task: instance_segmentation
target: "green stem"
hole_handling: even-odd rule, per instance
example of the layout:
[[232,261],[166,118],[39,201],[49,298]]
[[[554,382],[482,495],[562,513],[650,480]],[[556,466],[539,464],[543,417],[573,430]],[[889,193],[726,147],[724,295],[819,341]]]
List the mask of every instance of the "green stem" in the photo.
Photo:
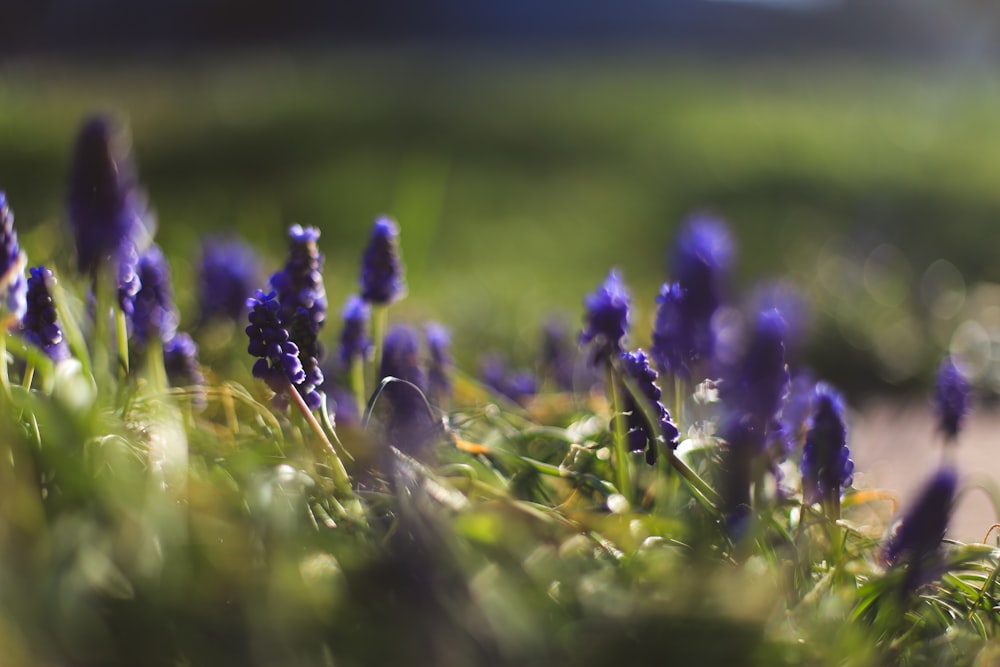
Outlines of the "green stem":
[[353,356],[350,362],[350,379],[352,392],[355,398],[359,419],[364,414],[366,403],[364,368],[363,358],[357,356]]
[[320,416],[320,420],[328,438],[336,447],[338,455],[345,459],[353,462],[354,458],[344,447],[337,434],[335,426],[333,422],[330,418],[329,412],[326,405],[324,396],[324,404],[319,411]]
[[22,383],[25,390],[30,390],[34,375],[35,371],[35,363],[28,361],[26,364],[24,375]]
[[12,396],[10,385],[7,357],[6,331],[4,335],[0,335],[0,383],[7,398],[11,400]]
[[386,331],[388,320],[388,306],[380,305],[373,305],[371,310],[372,324],[373,357],[372,361],[371,384],[370,386],[375,387],[380,381],[381,366],[384,338]]
[[609,362],[606,371],[606,379],[611,400],[614,443],[614,452],[615,480],[620,492],[632,506],[635,494],[630,473],[625,431],[622,416],[622,405],[614,370]]
[[[676,470],[685,481],[696,498],[708,509],[714,513],[718,512],[721,505],[721,499],[719,495],[713,488],[682,460],[678,457],[673,449],[668,446],[664,448],[670,465]],[[638,388],[634,380],[623,373],[622,377],[627,389],[636,400],[637,407],[643,411],[645,418],[652,424],[657,424],[657,419],[653,411],[653,407]]]
[[[162,344],[159,339],[149,340],[146,351],[146,367],[148,374],[150,383],[155,393],[166,393],[169,387],[169,383],[167,377],[164,363],[163,348]],[[128,355],[127,346],[124,354]],[[127,362],[125,368],[127,374]]]
[[323,429],[291,382],[286,379],[285,392],[296,405],[319,441],[319,446],[315,452],[320,458],[328,460],[333,477],[334,485],[337,490],[346,494],[352,494],[351,482],[343,463]]
[[[115,329],[119,370],[123,377],[127,377],[130,371],[128,341],[127,324],[126,315],[116,300],[114,305]],[[162,371],[162,349],[160,366]]]

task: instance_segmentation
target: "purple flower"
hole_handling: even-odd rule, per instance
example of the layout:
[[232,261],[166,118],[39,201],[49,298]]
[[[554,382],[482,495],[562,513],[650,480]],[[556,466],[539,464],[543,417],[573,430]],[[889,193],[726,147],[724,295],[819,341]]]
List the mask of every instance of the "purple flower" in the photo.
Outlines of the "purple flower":
[[452,360],[450,352],[451,339],[449,330],[442,325],[435,323],[428,323],[425,327],[424,331],[429,354],[429,360],[427,372],[427,381],[428,393],[433,399],[436,404],[441,405],[443,401],[451,392],[451,372]]
[[[660,369],[665,372],[670,372],[684,379],[690,379],[692,375],[692,367],[703,355],[709,345],[699,345],[698,325],[687,311],[686,293],[679,283],[664,283],[657,299],[658,307],[652,337],[651,353]],[[703,334],[710,335],[710,330],[706,321]]]
[[939,421],[939,427],[949,441],[954,440],[957,436],[969,407],[971,386],[952,361],[951,357],[947,356],[940,364],[933,398]]
[[915,588],[926,576],[930,576],[939,555],[939,548],[945,534],[953,506],[957,487],[957,475],[954,469],[946,466],[939,469],[919,494],[914,503],[903,516],[898,526],[883,547],[882,554],[883,560],[889,565],[907,564],[908,568],[907,578],[904,587],[910,589]]
[[523,405],[538,392],[538,380],[533,374],[526,370],[516,371],[509,370],[503,358],[498,353],[488,353],[481,359],[479,367],[479,376],[483,383],[498,393],[519,404]]
[[627,330],[629,318],[630,296],[618,273],[613,269],[599,288],[585,298],[585,325],[580,337],[581,343],[592,345],[591,363],[596,365],[622,352],[622,342]]
[[25,313],[20,325],[19,332],[24,339],[43,350],[53,361],[57,362],[70,358],[70,352],[63,336],[51,294],[51,287],[56,282],[52,272],[44,266],[30,268],[27,284],[27,304]]
[[750,417],[758,423],[758,428],[764,427],[775,418],[781,407],[786,394],[790,378],[786,364],[784,342],[785,324],[779,313],[774,309],[761,312],[758,316],[748,347],[739,363],[728,373],[722,388],[727,408],[739,418]]
[[685,313],[695,321],[707,324],[715,311],[723,301],[734,252],[733,243],[727,226],[721,219],[705,214],[698,214],[689,218],[678,233],[671,259],[673,278],[685,292]]
[[215,238],[204,241],[198,271],[198,290],[200,306],[200,320],[204,322],[226,318],[236,321],[243,317],[247,299],[253,295],[260,278],[260,263],[254,250],[242,240]]
[[313,314],[301,306],[286,325],[290,340],[298,349],[298,356],[304,376],[301,382],[295,383],[295,388],[303,398],[307,406],[312,410],[320,409],[324,403],[318,389],[323,383],[324,377],[319,365],[319,360],[322,355],[322,351],[317,339],[317,328]]
[[179,322],[173,298],[169,266],[159,246],[153,244],[139,259],[137,269],[138,280],[140,287],[134,298],[132,312],[133,338],[142,347],[154,339],[166,341],[174,337]]
[[801,461],[803,491],[807,502],[812,503],[827,499],[839,498],[841,487],[849,487],[853,479],[854,466],[847,444],[843,402],[841,397],[834,389],[820,382],[815,386],[812,414],[808,422],[808,428]]
[[556,319],[549,319],[543,329],[540,359],[540,374],[547,380],[553,383],[555,387],[562,391],[572,391],[574,387],[575,349],[570,344],[568,328],[563,321]]
[[95,273],[101,264],[108,263],[115,267],[123,262],[123,255],[133,249],[139,236],[145,232],[143,225],[144,209],[136,187],[137,183],[130,158],[114,144],[115,126],[110,118],[98,115],[90,118],[83,124],[78,135],[71,164],[67,207],[69,220],[76,242],[78,270],[82,273]]
[[781,413],[782,428],[788,439],[788,451],[796,450],[804,441],[808,420],[812,412],[813,401],[817,384],[811,373],[802,370],[791,379],[788,392]]
[[420,347],[418,334],[411,326],[399,324],[392,327],[385,336],[380,372],[380,379],[390,376],[405,380],[414,384],[422,391],[426,391],[426,377],[420,365]]
[[367,359],[372,349],[372,343],[367,330],[370,317],[370,306],[357,295],[352,295],[347,301],[342,312],[343,326],[340,338],[340,347],[339,356],[341,363],[348,367],[354,358]]
[[319,252],[317,244],[320,234],[319,230],[314,227],[302,227],[297,224],[289,227],[289,254],[284,268],[272,275],[270,281],[271,289],[275,291],[280,305],[280,316],[283,321],[289,321],[300,308],[307,311],[318,332],[325,320],[327,304],[322,272],[324,257]]
[[381,217],[375,221],[368,244],[363,254],[361,273],[361,297],[367,302],[378,305],[389,305],[405,296],[406,287],[403,275],[404,271],[399,248],[399,230],[396,222],[387,217]]
[[198,362],[198,347],[189,334],[181,332],[163,343],[164,365],[170,384],[174,386],[195,386],[204,385],[205,379]]
[[14,320],[19,320],[25,314],[27,285],[24,276],[24,270],[26,259],[19,246],[17,234],[14,228],[14,215],[7,203],[5,193],[0,192],[0,294],[3,300],[3,308],[5,315]]
[[412,383],[390,382],[382,390],[380,402],[384,399],[388,406],[388,415],[382,426],[387,442],[408,454],[418,456],[424,454],[431,443],[441,435],[441,423],[429,412],[425,394],[427,387],[426,377],[420,365],[419,336],[413,328],[405,325],[396,325],[388,331],[385,337],[380,374],[381,378],[393,377]]
[[[658,457],[658,445],[664,443],[674,448],[679,434],[666,409],[660,401],[662,391],[654,384],[658,374],[651,368],[646,354],[641,349],[634,352],[623,352],[620,356],[623,376],[630,379],[640,393],[641,398],[634,394],[632,388],[626,385],[624,405],[623,405],[626,421],[626,434],[629,450],[633,452],[645,451],[646,462],[650,465],[654,465]],[[655,423],[651,423],[644,410],[651,410],[655,419]]]
[[254,377],[264,380],[278,396],[284,393],[287,381],[294,385],[302,383],[306,376],[299,358],[299,349],[290,339],[289,332],[279,320],[279,305],[275,292],[265,293],[261,290],[257,290],[254,296],[247,300],[249,325],[245,328],[249,338],[248,353],[255,357],[259,357],[253,368]]

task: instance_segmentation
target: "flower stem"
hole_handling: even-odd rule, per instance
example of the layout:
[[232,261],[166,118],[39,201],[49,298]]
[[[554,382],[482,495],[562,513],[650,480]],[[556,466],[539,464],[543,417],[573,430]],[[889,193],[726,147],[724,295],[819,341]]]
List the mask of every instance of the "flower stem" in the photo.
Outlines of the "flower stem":
[[606,378],[611,402],[614,443],[615,473],[616,484],[620,493],[624,496],[631,506],[635,496],[629,465],[628,454],[626,446],[626,436],[622,417],[621,400],[619,394],[618,383],[612,366],[609,362],[607,366]]
[[371,311],[373,353],[371,379],[371,386],[374,388],[380,381],[381,364],[383,352],[383,345],[388,319],[388,306],[380,305],[373,305]]
[[335,487],[339,491],[349,494],[352,492],[350,479],[340,457],[321,426],[291,382],[286,379],[285,392],[296,405],[304,417],[306,421],[316,436],[318,443],[315,452],[319,458],[327,460],[330,466]]
[[356,402],[359,419],[365,413],[366,402],[367,396],[365,390],[365,383],[363,358],[359,356],[353,355],[350,364],[350,377],[351,389]]
[[[127,324],[126,316],[120,305],[116,302],[113,307],[114,309],[116,337],[119,371],[123,376],[127,376],[130,371]],[[161,351],[161,369],[162,367],[162,349]]]

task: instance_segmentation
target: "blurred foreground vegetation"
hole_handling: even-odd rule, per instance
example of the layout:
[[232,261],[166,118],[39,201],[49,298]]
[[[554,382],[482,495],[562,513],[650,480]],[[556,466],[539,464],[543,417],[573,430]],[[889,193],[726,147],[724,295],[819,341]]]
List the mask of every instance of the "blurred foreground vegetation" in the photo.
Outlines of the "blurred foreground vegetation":
[[[1000,133],[995,122],[1000,84],[985,73],[883,66],[874,71],[850,64],[751,64],[666,61],[653,56],[612,58],[449,56],[403,53],[275,54],[165,62],[9,62],[0,75],[0,182],[13,203],[28,252],[41,259],[59,249],[69,141],[85,112],[108,108],[130,120],[141,174],[159,219],[159,239],[172,258],[182,310],[190,312],[189,268],[201,235],[235,228],[276,256],[281,251],[267,242],[294,221],[323,229],[328,288],[335,309],[354,288],[357,252],[375,215],[388,212],[401,222],[407,241],[408,276],[415,294],[409,311],[449,321],[457,330],[460,359],[472,362],[471,345],[499,347],[524,359],[537,344],[538,324],[552,308],[575,318],[582,285],[593,285],[610,265],[624,266],[648,320],[664,269],[665,250],[679,221],[692,210],[708,207],[730,220],[739,241],[744,278],[788,274],[816,305],[813,343],[800,353],[823,374],[854,390],[919,381],[962,322],[998,301],[992,293],[969,314],[969,288],[978,281],[1000,281],[989,231],[999,216]],[[992,324],[978,321],[971,345],[989,344]],[[942,258],[944,269],[928,278],[926,270]],[[936,308],[936,298],[950,299],[951,307]]]

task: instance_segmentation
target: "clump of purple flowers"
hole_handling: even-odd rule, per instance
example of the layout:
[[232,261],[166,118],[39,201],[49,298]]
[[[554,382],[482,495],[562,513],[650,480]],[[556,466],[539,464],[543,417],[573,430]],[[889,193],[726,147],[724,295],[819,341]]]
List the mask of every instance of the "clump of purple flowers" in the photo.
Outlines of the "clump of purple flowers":
[[27,306],[18,331],[23,338],[43,351],[54,361],[58,362],[70,358],[70,352],[63,335],[58,319],[51,292],[55,279],[51,271],[43,266],[30,268],[27,284]]
[[254,376],[265,380],[276,395],[274,401],[282,405],[288,383],[292,385],[310,410],[320,409],[324,402],[318,390],[324,379],[319,363],[323,353],[318,341],[319,331],[325,320],[327,305],[321,270],[323,259],[316,244],[320,234],[316,228],[293,225],[289,230],[290,243],[288,259],[283,269],[273,274],[270,280],[272,291],[266,294],[260,289],[247,301],[250,323],[246,330],[250,340],[248,352],[260,358],[254,367]]
[[629,319],[630,295],[618,272],[612,269],[602,284],[584,299],[585,313],[584,328],[580,336],[580,342],[591,347],[591,362],[595,365],[603,363],[622,352],[622,341],[627,331]]
[[238,239],[212,238],[204,242],[198,266],[198,288],[201,323],[220,319],[239,320],[245,312],[247,299],[253,295],[260,279],[260,265],[256,254],[250,246]]
[[17,234],[14,228],[14,216],[7,203],[5,194],[0,191],[0,292],[4,315],[14,322],[25,314],[27,285],[24,276],[26,258],[19,245]]
[[956,439],[969,406],[971,388],[969,383],[954,363],[950,356],[946,356],[939,366],[933,398],[939,421],[939,427],[949,442]]
[[253,376],[266,382],[271,389],[279,396],[283,394],[287,383],[294,385],[302,383],[306,378],[299,356],[298,346],[290,340],[289,332],[279,318],[280,306],[275,292],[265,293],[261,290],[257,290],[256,294],[247,301],[249,324],[245,329],[250,340],[248,350],[251,355],[259,358],[253,367]]
[[854,463],[850,458],[842,397],[831,387],[820,382],[815,386],[812,414],[809,419],[801,463],[803,491],[806,502],[812,503],[822,501],[833,507],[839,507],[840,488],[849,487],[853,479]]
[[404,270],[399,247],[399,228],[395,221],[387,217],[381,217],[375,221],[368,244],[363,253],[361,273],[361,298],[374,305],[388,305],[402,298],[406,292],[406,286],[404,278]]
[[[623,410],[626,421],[626,435],[629,452],[645,452],[645,460],[650,465],[654,465],[658,457],[658,448],[661,443],[676,447],[679,433],[668,412],[660,401],[661,391],[655,383],[657,372],[651,368],[647,355],[641,349],[634,352],[623,352],[619,357],[624,377],[628,378],[638,392],[638,397],[627,381]],[[647,417],[647,410],[651,412]]]

